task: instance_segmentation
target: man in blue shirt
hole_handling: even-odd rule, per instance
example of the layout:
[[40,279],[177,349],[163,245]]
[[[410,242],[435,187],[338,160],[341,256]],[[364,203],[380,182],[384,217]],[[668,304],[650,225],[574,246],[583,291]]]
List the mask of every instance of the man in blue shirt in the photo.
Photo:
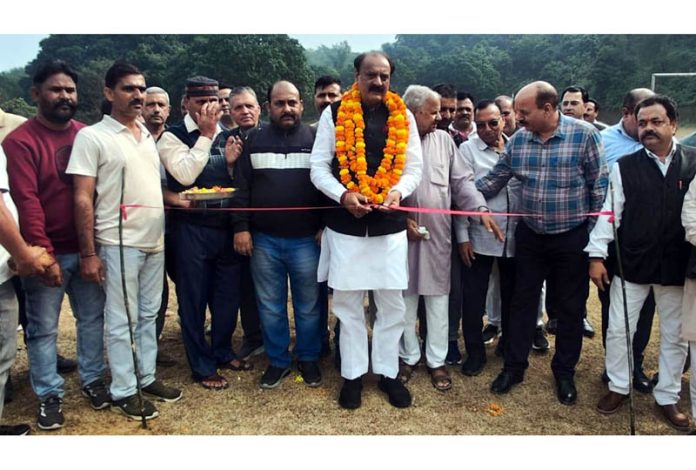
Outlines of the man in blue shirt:
[[[601,133],[608,169],[612,168],[615,162],[622,157],[633,153],[643,148],[642,144],[638,139],[638,125],[634,111],[637,104],[645,99],[654,95],[652,90],[645,88],[638,88],[630,91],[624,96],[622,106],[622,118],[618,123],[605,129]],[[651,290],[640,313],[638,323],[632,344],[633,348],[634,368],[633,386],[635,390],[644,393],[651,393],[654,384],[645,374],[642,367],[645,349],[649,341],[655,309],[654,295]],[[603,291],[598,290],[598,295],[601,305],[602,322],[601,326],[603,345],[605,341],[608,322],[610,302],[608,289]],[[606,263],[610,278],[614,273],[614,250],[612,247]],[[602,377],[604,381],[609,382],[605,372]]]

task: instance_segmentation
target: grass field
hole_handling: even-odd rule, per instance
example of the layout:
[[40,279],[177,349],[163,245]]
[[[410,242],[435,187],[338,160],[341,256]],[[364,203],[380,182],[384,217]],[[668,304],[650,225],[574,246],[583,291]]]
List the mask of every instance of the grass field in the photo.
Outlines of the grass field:
[[[595,412],[595,404],[607,389],[599,378],[603,368],[603,352],[600,334],[599,304],[592,286],[588,307],[589,317],[599,333],[592,339],[585,339],[576,377],[578,400],[574,406],[564,406],[557,401],[550,366],[553,349],[547,354],[532,354],[525,382],[503,397],[489,393],[489,385],[503,364],[488,348],[489,363],[480,377],[463,377],[458,368],[452,367],[453,388],[445,393],[434,390],[424,367],[418,369],[408,386],[413,395],[413,406],[407,409],[394,409],[376,386],[376,378],[370,374],[366,379],[362,407],[354,411],[343,410],[336,402],[341,380],[329,357],[321,361],[325,380],[319,388],[306,388],[295,371],[276,390],[262,390],[257,383],[268,362],[264,356],[253,358],[255,369],[250,372],[224,372],[231,384],[229,389],[217,392],[205,390],[191,379],[176,318],[176,298],[172,296],[163,340],[161,346],[179,362],[175,367],[158,369],[158,377],[184,390],[184,399],[174,404],[158,404],[160,417],[149,422],[149,429],[142,430],[139,423],[107,410],[94,411],[80,394],[77,372],[66,375],[65,427],[59,431],[43,432],[34,427],[38,403],[29,383],[26,351],[20,336],[17,344],[22,345],[12,374],[16,389],[15,400],[6,406],[3,418],[6,423],[31,422],[37,434],[53,435],[450,435],[624,435],[628,433],[628,407],[609,417]],[[669,435],[678,433],[666,424],[655,407],[653,396],[636,393],[635,402],[638,435]],[[75,357],[74,324],[69,306],[65,301],[60,324],[59,350],[67,356]],[[645,368],[649,375],[657,370],[657,342],[660,337],[656,320],[651,343],[646,353]],[[683,377],[681,409],[689,412],[688,374]],[[491,406],[503,407],[500,416],[493,416],[490,411]],[[239,346],[241,338],[238,330],[234,338],[235,347]]]

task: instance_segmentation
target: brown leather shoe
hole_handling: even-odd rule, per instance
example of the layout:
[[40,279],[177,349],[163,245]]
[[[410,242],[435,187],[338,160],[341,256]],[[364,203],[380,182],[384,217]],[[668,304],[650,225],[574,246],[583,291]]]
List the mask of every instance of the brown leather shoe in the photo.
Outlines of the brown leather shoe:
[[682,413],[678,408],[676,404],[664,405],[655,404],[660,408],[663,415],[666,419],[668,423],[675,429],[679,431],[689,431],[690,427],[690,423],[689,418],[686,414]]
[[609,391],[605,396],[600,399],[596,407],[597,411],[603,414],[609,415],[615,413],[620,408],[624,401],[628,399],[628,395],[621,394],[611,391]]

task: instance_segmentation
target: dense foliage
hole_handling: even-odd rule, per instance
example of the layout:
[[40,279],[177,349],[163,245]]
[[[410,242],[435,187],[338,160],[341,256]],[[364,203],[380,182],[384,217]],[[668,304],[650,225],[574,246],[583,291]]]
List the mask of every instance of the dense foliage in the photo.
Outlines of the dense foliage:
[[[449,82],[479,98],[490,98],[500,94],[512,94],[524,84],[537,79],[547,80],[560,89],[571,84],[585,86],[602,105],[605,114],[617,114],[624,92],[635,87],[649,87],[652,72],[696,72],[696,35],[397,35],[395,42],[382,45],[397,64],[392,86],[401,93],[411,82],[426,85]],[[144,71],[148,85],[160,85],[171,93],[175,120],[185,78],[199,73],[233,85],[251,85],[264,102],[266,89],[274,81],[282,78],[296,82],[305,98],[307,120],[316,117],[310,99],[314,78],[324,74],[338,75],[346,88],[353,80],[353,60],[356,54],[346,42],[305,51],[296,40],[286,35],[52,35],[42,41],[40,53],[24,70],[18,69],[0,74],[0,106],[12,105],[15,112],[28,113],[33,109],[15,99],[22,96],[29,104],[30,77],[42,61],[58,57],[74,65],[80,73],[79,91],[81,104],[78,118],[90,123],[98,120],[104,72],[117,58],[133,62]],[[683,109],[696,105],[696,78],[660,78],[656,89],[674,97]]]

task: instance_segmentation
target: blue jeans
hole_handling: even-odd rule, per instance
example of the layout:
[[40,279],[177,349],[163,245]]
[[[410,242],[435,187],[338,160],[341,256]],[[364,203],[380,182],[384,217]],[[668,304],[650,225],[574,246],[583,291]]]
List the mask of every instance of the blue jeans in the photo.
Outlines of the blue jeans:
[[251,260],[252,274],[256,290],[265,348],[271,365],[284,368],[291,364],[291,356],[289,352],[290,336],[287,307],[288,293],[288,276],[290,281],[296,332],[296,344],[293,352],[299,361],[318,361],[323,335],[320,329],[319,286],[317,282],[317,269],[319,257],[319,247],[313,237],[290,238],[274,236],[259,232],[253,232],[254,251]]
[[[137,358],[142,386],[146,386],[155,381],[157,347],[155,322],[161,301],[164,266],[164,252],[150,253],[131,247],[124,247],[126,289]],[[125,307],[123,291],[119,246],[103,245],[98,248],[106,279],[104,284],[106,295],[105,313],[106,341],[112,380],[110,388],[112,399],[117,400],[134,395],[137,391],[135,372],[129,332],[129,320]]]
[[[236,356],[232,348],[232,336],[236,328],[237,314],[240,305],[241,291],[242,258],[235,253],[233,245],[234,234],[231,228],[216,228],[182,222],[177,227],[177,243],[176,248],[178,281],[176,285],[182,334],[188,360],[194,380],[200,380],[216,374],[218,365],[232,361]],[[207,341],[203,333],[207,306],[211,313],[211,342]]]
[[0,284],[0,424],[2,421],[2,415],[4,403],[5,391],[5,385],[10,373],[11,368],[15,360],[17,347],[16,342],[17,335],[18,307],[17,301],[11,279]]
[[64,380],[56,370],[57,341],[59,316],[64,295],[67,293],[76,322],[77,336],[77,356],[80,379],[83,386],[103,377],[105,369],[104,358],[104,292],[99,285],[84,280],[80,275],[80,262],[79,253],[55,255],[63,275],[63,284],[59,287],[46,287],[37,276],[22,279],[24,292],[27,321],[26,338],[32,387],[41,401],[55,394],[62,398],[64,394]]

